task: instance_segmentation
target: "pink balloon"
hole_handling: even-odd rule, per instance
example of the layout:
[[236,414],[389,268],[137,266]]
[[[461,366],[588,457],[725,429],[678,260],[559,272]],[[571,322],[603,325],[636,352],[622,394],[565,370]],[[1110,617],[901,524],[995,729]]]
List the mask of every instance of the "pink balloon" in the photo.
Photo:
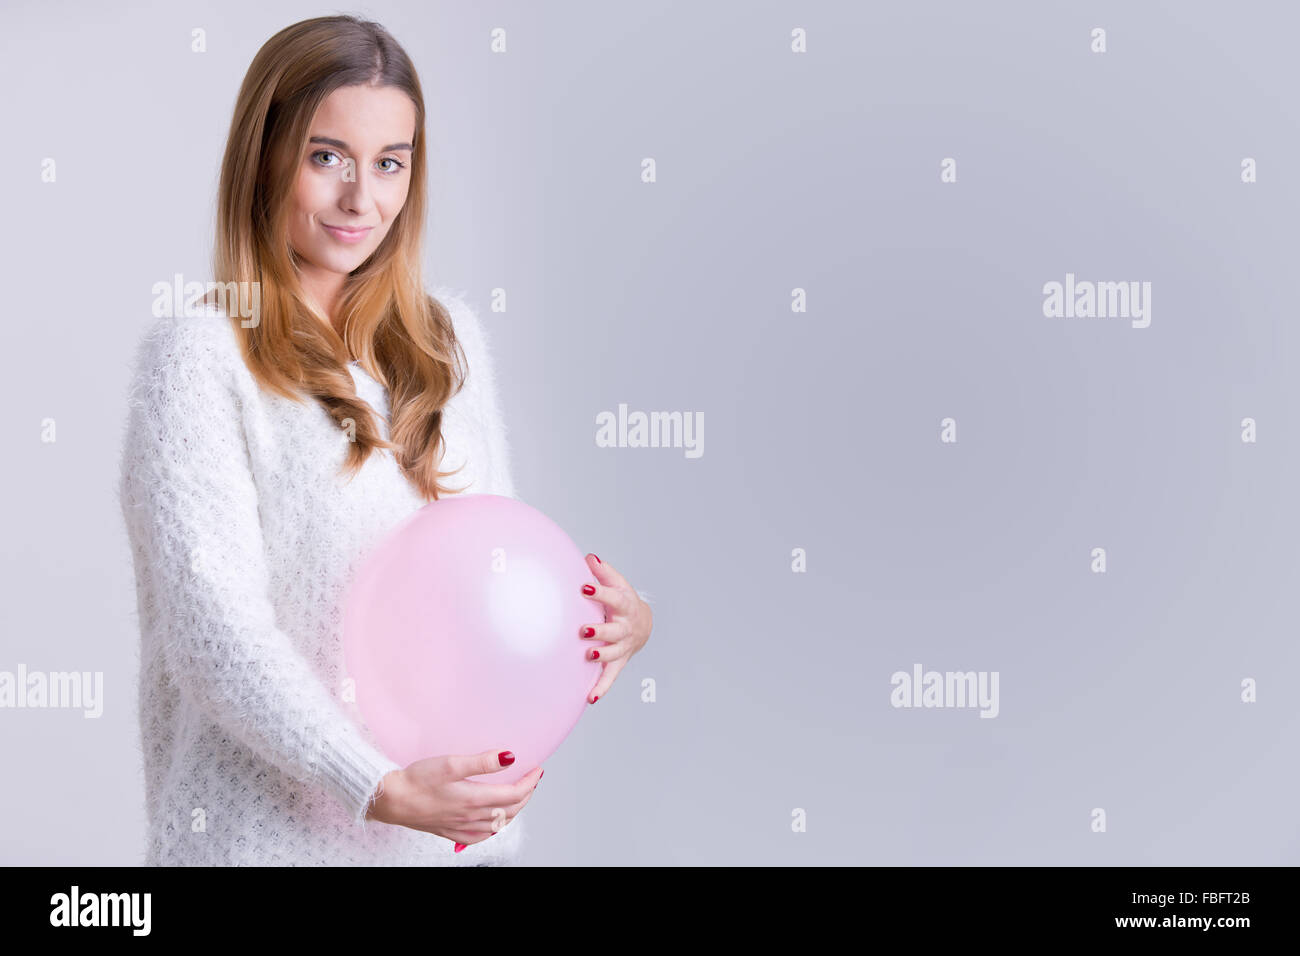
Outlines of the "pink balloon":
[[607,643],[579,637],[581,626],[604,622],[604,605],[580,592],[583,583],[597,584],[581,552],[565,532],[544,514],[517,500],[495,495],[450,496],[427,504],[390,533],[364,560],[345,601],[343,643],[347,673],[354,681],[357,706],[383,752],[403,766],[428,756],[473,754],[491,749],[512,750],[516,762],[499,772],[467,778],[492,783],[513,783],[554,754],[583,714],[603,664],[585,659],[588,650]]

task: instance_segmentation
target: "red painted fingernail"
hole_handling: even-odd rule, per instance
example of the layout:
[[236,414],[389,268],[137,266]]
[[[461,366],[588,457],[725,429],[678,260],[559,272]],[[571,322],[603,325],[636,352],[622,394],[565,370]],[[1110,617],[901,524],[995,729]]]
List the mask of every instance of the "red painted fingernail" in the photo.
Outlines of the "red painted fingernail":
[[597,650],[593,650],[591,655],[591,659],[594,660],[599,658],[599,653]]
[[592,703],[594,704],[599,698],[598,696],[592,699]]
[[598,562],[599,563],[603,563],[599,557],[593,553],[593,557],[595,557]]
[[544,768],[541,773],[540,775],[539,773],[539,783],[543,776],[544,778]]
[[590,626],[585,626],[582,633],[584,637],[590,637],[594,636],[594,628]]
[[594,595],[595,589],[592,585],[588,584],[584,584],[582,589],[584,594],[589,595]]
[[467,845],[456,842],[454,852],[461,852]]
[[505,751],[498,754],[498,759],[501,766],[510,766],[515,760],[513,753],[509,751]]

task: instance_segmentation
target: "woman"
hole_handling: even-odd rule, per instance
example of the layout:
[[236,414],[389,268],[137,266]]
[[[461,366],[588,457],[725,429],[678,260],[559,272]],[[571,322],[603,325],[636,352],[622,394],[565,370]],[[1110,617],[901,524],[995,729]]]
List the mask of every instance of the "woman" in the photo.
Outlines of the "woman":
[[[515,495],[487,336],[472,308],[444,287],[426,296],[420,276],[426,157],[423,96],[409,57],[379,25],[340,15],[299,22],[272,37],[255,57],[238,97],[221,174],[215,265],[218,282],[246,296],[155,321],[139,346],[122,462],[121,503],[133,552],[141,630],[140,714],[147,787],[149,864],[354,864],[476,865],[517,863],[523,834],[518,816],[542,775],[539,767],[511,785],[465,780],[513,763],[508,746],[472,755],[431,755],[404,768],[387,758],[360,728],[341,665],[341,610],[348,583],[367,550],[416,509],[451,492]],[[594,703],[651,633],[650,607],[618,573],[591,554],[593,624],[575,636],[574,652],[591,656],[597,641],[606,666],[589,699]]]

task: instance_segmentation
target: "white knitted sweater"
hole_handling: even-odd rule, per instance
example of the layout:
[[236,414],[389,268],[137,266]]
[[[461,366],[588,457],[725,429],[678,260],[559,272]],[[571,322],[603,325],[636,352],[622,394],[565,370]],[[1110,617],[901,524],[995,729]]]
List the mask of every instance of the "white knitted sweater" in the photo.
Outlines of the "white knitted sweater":
[[[342,608],[349,582],[369,548],[424,503],[387,450],[377,449],[352,481],[339,474],[349,439],[312,398],[300,404],[261,390],[243,361],[231,320],[212,307],[203,316],[155,319],[139,345],[129,399],[119,491],[135,568],[140,632],[139,701],[148,826],[146,865],[509,865],[518,863],[525,811],[492,837],[457,854],[447,838],[363,818],[384,774],[400,767],[377,748],[354,703],[344,703]],[[457,292],[440,287],[432,294],[449,308],[469,366],[466,385],[444,409],[445,470],[466,466],[446,483],[466,491],[515,497],[488,340],[476,314]],[[374,408],[388,438],[386,389],[352,362],[357,394]]]

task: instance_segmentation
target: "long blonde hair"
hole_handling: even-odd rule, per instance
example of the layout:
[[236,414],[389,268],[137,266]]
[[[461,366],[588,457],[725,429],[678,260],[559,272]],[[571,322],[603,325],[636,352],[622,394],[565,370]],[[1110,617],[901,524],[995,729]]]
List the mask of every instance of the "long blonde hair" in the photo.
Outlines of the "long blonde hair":
[[[339,426],[356,430],[341,469],[354,476],[376,448],[391,448],[400,467],[427,501],[464,489],[445,489],[439,481],[456,473],[437,470],[443,451],[442,408],[464,385],[465,359],[447,308],[425,292],[421,272],[421,248],[426,206],[425,108],[420,84],[410,57],[381,25],[352,16],[326,16],[295,23],[272,36],[255,55],[238,94],[221,169],[214,254],[215,281],[230,289],[246,289],[260,283],[260,315],[250,329],[229,309],[247,366],[263,388],[299,402],[313,396]],[[288,207],[312,119],[324,99],[337,88],[358,85],[390,86],[404,91],[415,104],[416,120],[407,200],[381,244],[347,279],[338,303],[342,337],[308,306],[288,239]],[[347,364],[352,354],[389,389],[390,440],[385,440],[367,404],[358,398]]]

